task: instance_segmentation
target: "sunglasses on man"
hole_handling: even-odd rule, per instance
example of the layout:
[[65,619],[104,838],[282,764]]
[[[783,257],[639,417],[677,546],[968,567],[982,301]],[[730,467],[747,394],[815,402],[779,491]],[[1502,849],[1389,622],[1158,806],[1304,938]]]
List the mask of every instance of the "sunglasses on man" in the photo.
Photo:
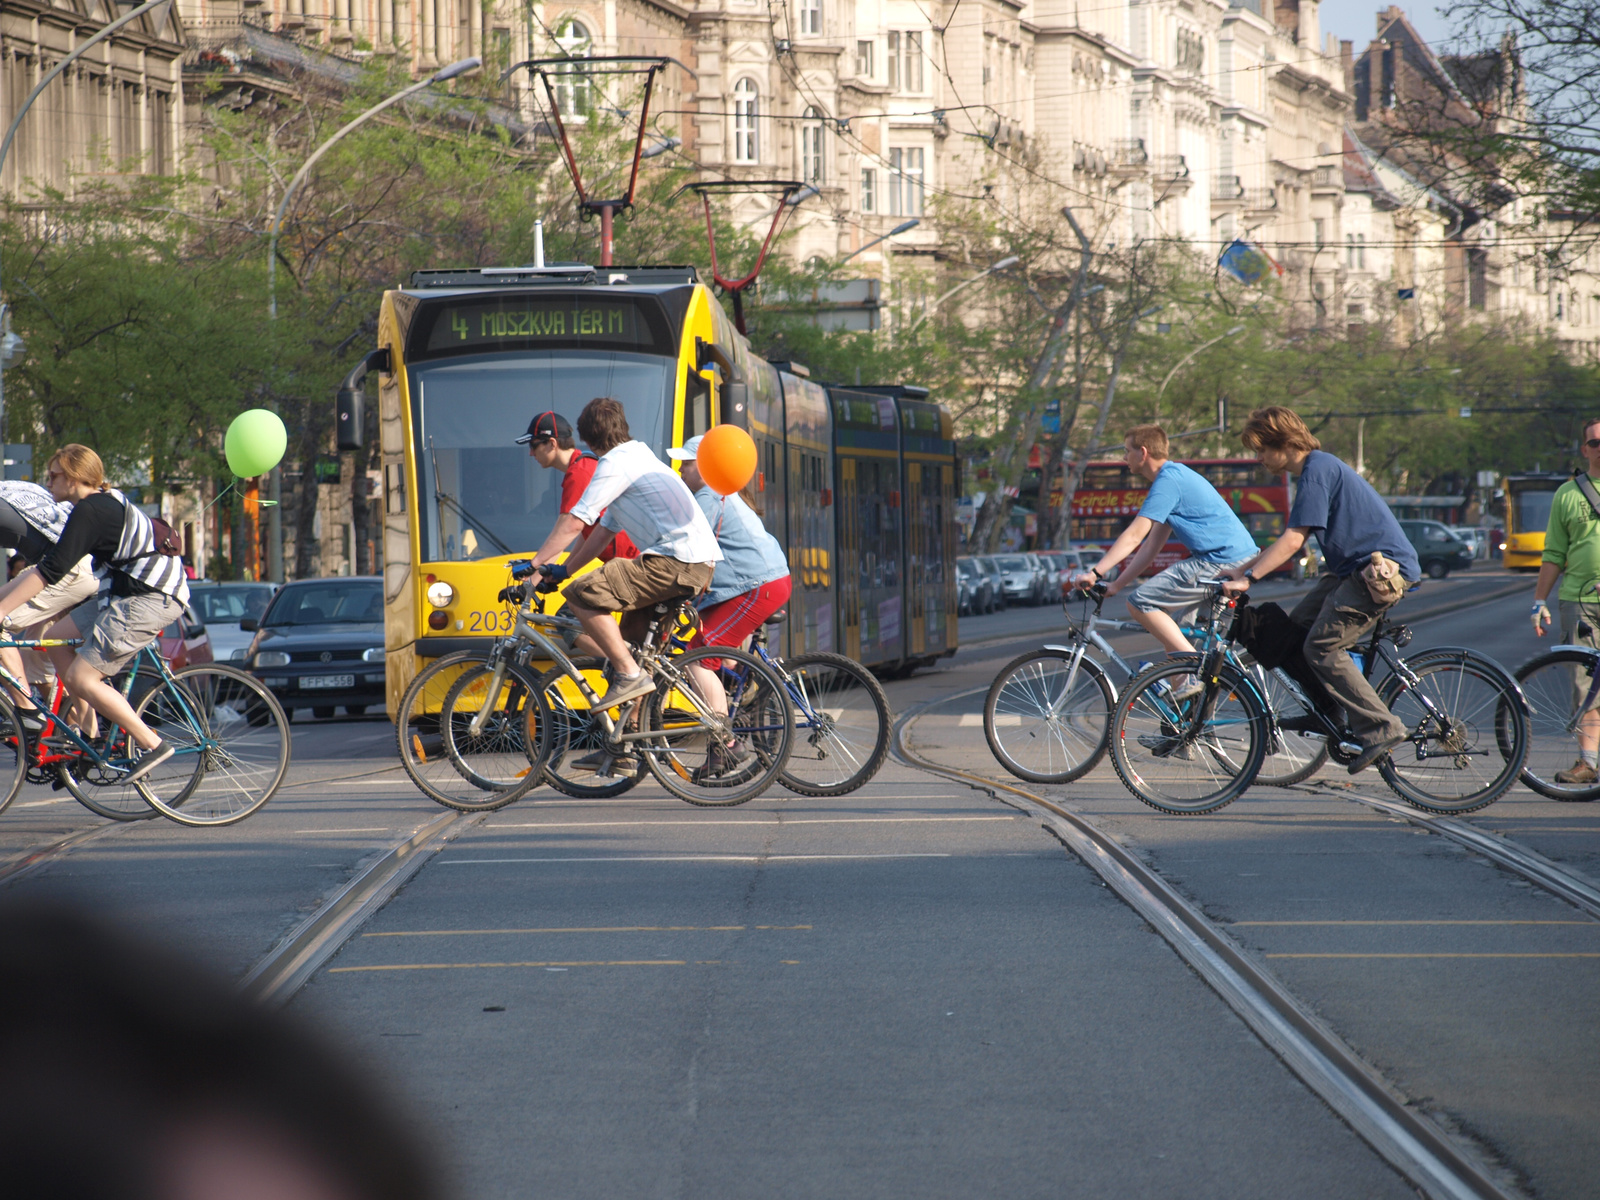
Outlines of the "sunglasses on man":
[[1586,441],[1586,446],[1590,449],[1595,449],[1600,448],[1600,438],[1591,438]]

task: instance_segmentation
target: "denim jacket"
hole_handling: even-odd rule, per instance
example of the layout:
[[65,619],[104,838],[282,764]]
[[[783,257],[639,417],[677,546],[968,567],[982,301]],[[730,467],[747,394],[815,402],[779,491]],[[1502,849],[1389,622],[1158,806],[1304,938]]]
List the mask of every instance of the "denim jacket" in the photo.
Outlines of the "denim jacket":
[[727,600],[790,575],[784,550],[776,538],[766,530],[758,515],[735,493],[723,499],[708,487],[703,487],[694,495],[716,535],[724,559],[717,563],[710,589],[700,601],[702,607]]

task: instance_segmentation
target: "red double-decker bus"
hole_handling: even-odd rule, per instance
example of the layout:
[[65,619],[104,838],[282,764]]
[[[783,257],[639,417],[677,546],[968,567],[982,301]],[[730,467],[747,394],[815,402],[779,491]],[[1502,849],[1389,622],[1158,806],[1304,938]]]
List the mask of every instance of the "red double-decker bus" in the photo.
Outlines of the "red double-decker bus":
[[[1071,500],[1071,536],[1074,548],[1099,547],[1102,553],[1135,518],[1147,495],[1149,484],[1121,462],[1091,462],[1085,469],[1081,485]],[[1273,474],[1253,459],[1195,459],[1181,461],[1211,482],[1248,529],[1258,546],[1265,546],[1284,531],[1290,505],[1289,475],[1285,472]],[[1189,556],[1187,549],[1172,537],[1146,573],[1151,574]],[[1292,570],[1287,564],[1280,573]]]

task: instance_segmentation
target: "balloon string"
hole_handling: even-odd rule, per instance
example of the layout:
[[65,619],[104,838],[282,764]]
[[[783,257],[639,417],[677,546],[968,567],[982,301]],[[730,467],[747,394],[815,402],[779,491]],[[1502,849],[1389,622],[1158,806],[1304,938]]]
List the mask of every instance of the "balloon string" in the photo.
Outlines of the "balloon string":
[[229,491],[233,490],[236,479],[225,488],[209,503],[203,506],[201,510],[201,515],[204,515],[205,511],[221,500]]

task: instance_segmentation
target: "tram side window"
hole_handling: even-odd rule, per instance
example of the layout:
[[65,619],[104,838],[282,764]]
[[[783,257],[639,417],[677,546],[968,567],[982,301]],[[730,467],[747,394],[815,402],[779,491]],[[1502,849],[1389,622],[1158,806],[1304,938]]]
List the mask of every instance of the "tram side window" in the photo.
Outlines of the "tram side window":
[[710,428],[710,385],[704,376],[695,371],[688,371],[686,381],[683,437],[685,441],[694,436],[707,432]]

